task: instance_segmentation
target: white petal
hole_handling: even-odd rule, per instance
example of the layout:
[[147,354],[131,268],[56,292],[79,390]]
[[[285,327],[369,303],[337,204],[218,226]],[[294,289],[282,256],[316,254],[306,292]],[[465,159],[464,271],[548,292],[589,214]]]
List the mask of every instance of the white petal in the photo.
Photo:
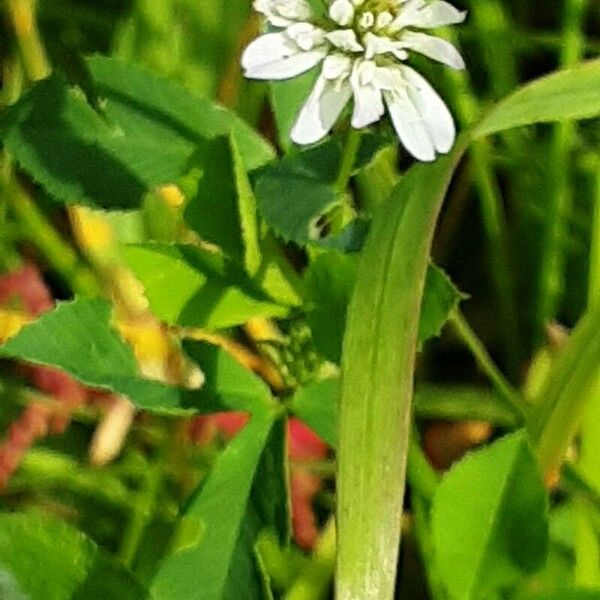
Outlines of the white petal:
[[456,132],[453,118],[447,106],[430,84],[418,73],[411,67],[401,66],[405,80],[409,83],[408,93],[424,122],[436,150],[440,153],[448,153],[455,142]]
[[395,64],[390,66],[380,67],[376,69],[374,76],[374,83],[382,90],[402,90],[406,85],[402,72]]
[[385,36],[378,36],[370,32],[369,32],[364,36],[364,40],[366,48],[365,57],[371,60],[374,56],[383,54],[390,53],[397,57],[400,60],[404,60],[408,57],[407,53],[403,48],[403,44],[398,41],[392,40]]
[[350,75],[352,66],[352,60],[349,56],[342,54],[330,54],[325,59],[323,63],[322,73],[325,78],[331,80],[344,79]]
[[291,133],[291,137],[294,142],[300,144],[312,144],[326,136],[333,126],[347,103],[351,95],[351,89],[348,81],[337,81],[333,82],[320,75],[309,97],[301,110]]
[[356,33],[350,29],[346,29],[344,30],[336,30],[331,32],[326,35],[327,39],[335,46],[341,50],[349,52],[359,52],[363,51],[363,46],[361,46],[357,39]]
[[295,42],[288,37],[284,32],[277,33],[266,33],[255,40],[247,47],[242,56],[241,62],[246,77],[257,79],[288,79],[309,70],[321,61],[327,53],[326,47],[319,47],[307,52],[300,49]]
[[381,88],[376,85],[376,73],[378,68],[374,62],[370,61],[356,61],[350,80],[354,97],[354,109],[352,117],[352,126],[358,129],[365,127],[379,120],[385,111],[383,101]]
[[309,23],[301,22],[299,23],[295,23],[287,28],[285,34],[297,44],[303,51],[310,51],[315,47],[321,45],[325,40],[325,32],[322,30]]
[[312,12],[305,0],[255,0],[253,6],[256,11],[262,13],[273,26],[278,27],[286,27],[296,22],[306,21],[311,18]]
[[467,13],[457,9],[449,3],[442,0],[434,0],[433,2],[427,3],[422,0],[409,0],[402,9],[399,15],[393,23],[393,27],[398,30],[406,27],[433,28],[456,24],[460,23],[464,21]]
[[403,47],[407,48],[420,53],[432,59],[440,62],[455,69],[460,70],[465,68],[464,60],[456,48],[450,43],[443,39],[423,33],[406,31],[402,36],[401,41]]
[[352,24],[355,13],[353,4],[348,0],[334,0],[329,9],[329,15],[331,19],[341,26],[346,27]]
[[380,120],[385,111],[382,95],[382,90],[373,85],[367,85],[354,88],[354,108],[351,122],[353,127],[359,129],[367,126]]
[[409,98],[397,92],[385,91],[384,95],[390,116],[395,129],[402,143],[410,154],[419,160],[425,162],[430,162],[435,160],[436,154],[434,145],[424,124],[414,105]]
[[276,7],[277,12],[283,16],[296,21],[307,21],[312,15],[312,9],[306,0],[272,0]]

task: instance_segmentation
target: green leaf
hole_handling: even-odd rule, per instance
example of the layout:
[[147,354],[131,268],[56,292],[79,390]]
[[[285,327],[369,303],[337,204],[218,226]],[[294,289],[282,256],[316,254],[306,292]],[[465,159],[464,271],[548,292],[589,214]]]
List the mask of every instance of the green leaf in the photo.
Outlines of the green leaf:
[[81,381],[92,384],[108,376],[121,377],[135,376],[137,372],[137,363],[132,350],[122,339],[110,325],[112,309],[109,303],[100,299],[80,299],[73,302],[59,303],[55,310],[45,314],[22,330],[2,346],[2,355],[22,358],[34,362],[50,365],[59,365],[68,372],[75,373]]
[[362,217],[358,217],[352,221],[338,233],[333,234],[317,242],[318,246],[328,249],[335,250],[346,253],[360,251],[364,243],[369,227],[369,221]]
[[[103,103],[102,107],[107,117],[125,128],[123,133],[134,132],[147,126],[164,130],[188,142],[192,150],[199,140],[231,135],[234,137],[242,158],[247,168],[253,170],[273,159],[274,152],[271,146],[245,122],[230,111],[208,99],[197,96],[169,80],[158,77],[151,72],[137,66],[102,56],[94,56],[87,60],[97,91]],[[173,149],[152,147],[152,151],[168,156]],[[143,155],[148,156],[148,147],[140,149]]]
[[128,246],[123,249],[124,260],[145,286],[146,295],[153,311],[159,318],[171,324],[219,329],[242,324],[252,317],[284,317],[289,309],[273,303],[259,290],[255,289],[246,274],[223,256],[191,245],[146,244]]
[[139,600],[148,598],[148,594],[127,570],[114,561],[83,534],[68,524],[53,517],[37,514],[17,514],[0,514],[0,597],[7,600],[88,600],[112,598],[127,600]]
[[593,392],[599,381],[600,347],[600,303],[587,310],[570,336],[567,344],[553,361],[551,370],[535,399],[534,409],[529,417],[528,427],[537,450],[540,464],[544,473],[551,475],[558,470],[569,447],[579,430]]
[[195,343],[186,344],[185,349],[201,368],[207,380],[200,390],[185,390],[140,377],[133,351],[111,327],[111,305],[102,299],[79,299],[72,302],[60,303],[54,311],[45,314],[23,329],[0,348],[0,357],[15,358],[64,370],[84,384],[128,396],[139,408],[165,414],[188,414],[192,411],[210,413],[231,410],[255,412],[272,408],[273,404],[269,388],[262,380],[237,362],[223,350],[207,344]]
[[232,133],[239,145],[240,152],[249,168],[256,168],[271,159],[273,154],[269,146],[236,116],[206,100],[194,97],[179,86],[148,73],[137,67],[102,57],[92,57],[87,62],[93,83],[101,101],[102,113],[95,112],[80,91],[69,87],[59,74],[35,85],[17,104],[5,112],[0,120],[0,137],[5,147],[25,171],[44,186],[53,197],[66,203],[81,203],[107,208],[130,208],[139,206],[146,191],[162,183],[174,182],[187,171],[189,162],[197,147],[207,143],[208,139]]
[[126,144],[116,127],[111,128],[87,103],[82,93],[68,87],[62,77],[56,75],[37,84],[15,105],[4,112],[0,121],[0,137],[4,146],[24,170],[43,186],[55,199],[70,203],[81,203],[108,208],[131,207],[139,205],[147,187],[131,168],[112,153],[110,146],[120,142]]
[[282,591],[288,589],[297,578],[299,574],[306,566],[310,560],[297,546],[293,545],[282,546],[274,533],[268,530],[264,530],[259,536],[256,546],[256,551],[263,566],[268,576],[271,586],[278,591]]
[[[108,390],[128,396],[138,407],[157,412],[171,414],[180,413],[192,403],[192,393],[154,381],[142,379],[139,375],[137,364],[132,350],[111,327],[111,305],[102,299],[79,299],[72,302],[59,303],[55,310],[41,316],[0,347],[0,356],[58,368],[67,372],[84,384]],[[213,403],[209,408],[216,409]]]
[[377,212],[361,255],[355,289],[349,310],[342,362],[342,383],[338,464],[338,490],[337,515],[339,531],[336,591],[339,598],[392,598],[394,593],[404,489],[415,359],[421,301],[429,262],[431,243],[438,214],[453,172],[465,146],[459,141],[451,155],[429,165],[421,164],[413,167],[397,186],[390,199]]
[[203,170],[196,193],[187,204],[185,212],[186,223],[205,240],[220,246],[226,255],[244,265],[249,274],[255,274],[260,265],[261,257],[256,209],[256,203],[239,150],[234,138],[220,137],[200,148],[195,159]]
[[231,565],[223,598],[234,600],[242,599],[253,600],[257,598],[271,599],[269,577],[264,571],[257,548],[261,532],[266,530],[275,532],[280,543],[288,545],[291,532],[291,522],[288,508],[289,502],[287,448],[287,419],[281,418],[276,420],[264,450],[252,485],[252,489]]
[[500,102],[490,110],[474,130],[473,137],[478,138],[512,128],[535,123],[591,118],[600,115],[600,60],[594,60],[552,74],[532,82]]
[[[320,218],[337,206],[342,206],[346,199],[336,191],[335,186],[342,154],[342,146],[339,138],[334,137],[316,146],[300,152],[289,154],[280,160],[268,165],[257,172],[255,191],[259,212],[271,228],[284,239],[303,245],[311,241],[320,241]],[[368,163],[381,147],[389,142],[386,137],[380,135],[366,134],[361,140],[361,145],[354,167],[358,168]]]
[[217,460],[211,472],[192,500],[184,516],[183,522],[187,529],[194,529],[200,532],[200,538],[189,540],[179,546],[174,553],[165,559],[153,581],[151,589],[155,599],[184,600],[197,597],[200,592],[204,600],[218,600],[254,597],[242,590],[247,589],[250,594],[257,584],[249,572],[251,564],[245,559],[242,563],[244,567],[239,573],[231,569],[234,564],[240,567],[240,556],[236,554],[241,534],[247,535],[248,531],[244,527],[253,484],[266,446],[272,433],[275,416],[274,412],[259,412],[254,415],[249,423],[230,443]]
[[450,315],[458,306],[461,300],[465,297],[454,285],[448,276],[438,267],[431,265],[427,272],[425,287],[422,303],[420,317],[418,337],[420,344],[439,335]]
[[432,506],[432,531],[435,550],[435,568],[451,599],[461,600],[494,597],[518,583],[528,574],[536,572],[544,565],[548,543],[548,500],[539,469],[525,432],[521,431],[505,437],[491,445],[468,456],[447,473],[438,487]]
[[239,363],[228,353],[216,346],[201,342],[186,342],[183,347],[187,355],[198,364],[204,374],[205,382],[197,394],[197,398],[205,397],[212,402],[216,400],[231,410],[238,411],[254,411],[274,406],[270,390],[263,380]]
[[337,142],[328,142],[304,152],[287,156],[277,162],[262,169],[259,173],[255,188],[256,197],[261,215],[275,232],[286,240],[306,245],[311,239],[317,239],[316,223],[320,216],[340,201],[333,186],[341,156],[341,145]]
[[[354,288],[358,261],[357,256],[332,251],[319,255],[308,268],[305,277],[305,287],[307,310],[307,318],[317,350],[327,359],[336,363],[340,362],[343,338],[346,324],[346,314],[351,295]],[[419,325],[418,340],[420,345],[439,334],[451,313],[457,306],[463,296],[443,271],[434,265],[430,265],[427,274]]]
[[339,364],[341,357],[341,351],[346,321],[347,306],[354,286],[358,261],[356,255],[350,255],[337,252],[327,252],[318,256],[307,269],[305,277],[305,292],[307,296],[307,318],[315,345],[320,354],[327,359]]
[[276,533],[281,544],[288,545],[290,541],[292,529],[289,509],[290,501],[288,452],[288,419],[282,416],[275,421],[267,444],[263,452],[259,466],[253,484],[251,499],[251,504],[255,517],[254,535],[251,548],[255,548],[259,532],[266,528]]
[[336,377],[309,384],[297,391],[288,405],[290,411],[306,423],[312,429],[329,445],[335,449],[337,442],[338,405],[340,390],[340,381]]

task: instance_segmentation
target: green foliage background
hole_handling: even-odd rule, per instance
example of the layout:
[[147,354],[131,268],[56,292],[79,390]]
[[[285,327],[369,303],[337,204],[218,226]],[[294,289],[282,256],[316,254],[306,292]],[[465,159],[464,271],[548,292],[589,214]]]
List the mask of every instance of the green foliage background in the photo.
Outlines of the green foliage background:
[[[413,170],[386,124],[362,136],[349,187],[338,181],[347,136],[343,126],[321,145],[304,151],[291,147],[285,135],[314,72],[295,82],[272,85],[244,80],[239,69],[239,54],[262,26],[247,0],[152,0],[122,1],[4,0],[0,43],[3,65],[0,124],[3,178],[0,197],[0,267],[8,272],[30,254],[41,264],[60,304],[0,347],[0,414],[6,427],[34,393],[14,369],[14,360],[60,367],[85,384],[126,396],[145,414],[133,427],[120,459],[95,471],[84,459],[97,416],[81,410],[65,435],[41,441],[29,452],[0,501],[0,597],[13,598],[317,599],[329,597],[335,557],[333,456],[317,465],[327,483],[314,502],[323,533],[313,554],[303,554],[290,540],[286,427],[291,414],[308,423],[332,448],[336,447],[340,365],[346,374],[340,393],[360,410],[341,417],[342,438],[369,441],[340,448],[338,491],[356,530],[340,540],[339,586],[365,575],[356,565],[383,562],[359,537],[378,523],[391,523],[387,550],[395,565],[406,459],[408,487],[397,585],[393,570],[382,574],[403,598],[600,598],[600,397],[597,382],[600,365],[600,125],[600,63],[575,66],[600,52],[600,5],[592,1],[478,0],[456,2],[470,12],[467,23],[452,33],[469,66],[465,73],[449,72],[425,62],[417,64],[449,103],[462,131],[472,130],[449,159]],[[152,312],[169,330],[189,361],[202,369],[207,383],[199,392],[141,376],[132,349],[113,329],[124,307],[102,295],[112,274],[106,264],[130,268],[142,284]],[[442,475],[433,470],[424,451],[429,422],[488,422],[494,429],[488,444]],[[181,427],[191,415],[241,410],[252,414],[250,424],[225,447],[194,448],[181,441]],[[109,257],[92,256],[79,245],[66,217],[70,205],[84,205],[111,222],[119,240]],[[216,347],[185,338],[192,327],[216,332],[248,346],[277,369],[282,385],[276,390]],[[410,421],[411,405],[377,404],[377,398],[411,398],[413,366],[416,380],[411,439],[396,440],[396,408]],[[281,338],[260,343],[241,328],[253,317],[278,322]],[[158,187],[176,183],[185,198],[183,206],[162,203]],[[576,330],[562,353],[547,338],[559,325]],[[418,360],[390,366],[389,358],[417,341]],[[521,85],[561,68],[572,70],[515,94]],[[18,28],[20,11],[33,9],[39,29]],[[360,485],[372,486],[367,509],[361,503]],[[557,473],[568,447],[576,457]],[[374,308],[369,293],[383,297],[382,308]],[[560,481],[550,494],[545,486],[551,476]],[[446,196],[436,229],[434,215]],[[358,257],[371,222],[371,236]]]

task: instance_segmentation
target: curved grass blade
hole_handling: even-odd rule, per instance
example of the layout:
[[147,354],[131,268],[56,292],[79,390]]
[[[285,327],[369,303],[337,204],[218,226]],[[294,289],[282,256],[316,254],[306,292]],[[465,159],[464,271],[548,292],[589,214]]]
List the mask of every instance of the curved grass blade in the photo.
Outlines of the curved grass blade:
[[473,131],[474,139],[505,130],[534,123],[562,121],[591,118],[600,115],[600,60],[593,60],[552,74],[534,81],[509,96],[491,109]]
[[339,532],[336,591],[338,600],[367,600],[393,598],[399,543],[413,385],[413,374],[421,303],[436,220],[451,177],[464,149],[464,143],[458,143],[451,155],[429,165],[418,165],[403,179],[376,216],[361,256],[356,286],[349,310],[343,353],[338,466],[338,496],[337,515]]

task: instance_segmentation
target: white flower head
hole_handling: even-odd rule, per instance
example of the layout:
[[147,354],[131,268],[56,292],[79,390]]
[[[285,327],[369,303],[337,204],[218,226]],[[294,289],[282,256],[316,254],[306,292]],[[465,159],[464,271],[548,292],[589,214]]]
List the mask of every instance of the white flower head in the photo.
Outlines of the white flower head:
[[255,0],[254,8],[263,15],[275,30],[260,36],[247,47],[241,60],[245,75],[250,78],[272,80],[288,79],[301,74],[322,63],[321,72],[311,93],[300,111],[291,135],[293,141],[299,144],[310,144],[318,141],[328,134],[349,101],[353,98],[352,127],[363,128],[378,121],[387,110],[400,140],[412,155],[421,161],[432,161],[440,153],[448,153],[455,141],[455,126],[449,110],[430,84],[405,62],[413,51],[455,69],[464,69],[464,61],[454,46],[447,41],[420,31],[461,23],[467,15],[444,0],[318,0],[324,3],[324,14],[316,15],[306,0]]

